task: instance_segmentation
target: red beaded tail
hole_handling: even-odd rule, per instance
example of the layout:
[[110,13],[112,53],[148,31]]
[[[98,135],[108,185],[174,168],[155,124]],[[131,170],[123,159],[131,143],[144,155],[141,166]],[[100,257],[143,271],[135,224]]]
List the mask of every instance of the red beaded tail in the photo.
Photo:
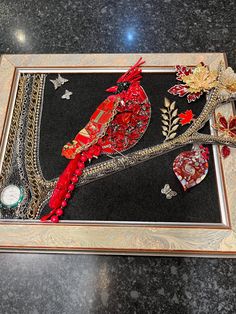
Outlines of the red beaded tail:
[[82,174],[85,167],[85,162],[92,159],[94,157],[98,157],[101,152],[101,147],[96,144],[91,146],[88,150],[76,155],[76,157],[69,162],[66,168],[60,176],[55,187],[49,202],[49,207],[52,209],[49,214],[42,217],[41,220],[43,222],[50,220],[55,223],[59,222],[59,217],[63,215],[63,209],[67,206],[68,200],[69,200],[77,182],[78,182],[79,178]]

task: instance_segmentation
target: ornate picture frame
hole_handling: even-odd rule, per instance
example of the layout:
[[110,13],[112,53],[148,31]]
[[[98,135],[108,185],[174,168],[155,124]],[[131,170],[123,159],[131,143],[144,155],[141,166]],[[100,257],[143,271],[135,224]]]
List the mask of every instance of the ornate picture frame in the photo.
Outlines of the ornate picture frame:
[[[232,148],[231,155],[226,159],[219,158],[219,148],[216,144],[213,148],[218,186],[218,194],[221,207],[221,223],[208,223],[204,224],[192,223],[150,223],[118,222],[64,221],[57,224],[48,224],[42,223],[37,220],[14,220],[0,219],[0,249],[3,251],[67,252],[106,254],[157,255],[202,256],[234,256],[236,252],[236,237],[235,233],[236,221],[235,179],[236,165],[236,150]],[[188,66],[195,66],[202,61],[212,69],[216,69],[221,62],[225,68],[228,64],[224,53],[201,53],[157,54],[91,54],[53,55],[2,55],[0,66],[0,131],[1,135],[0,150],[0,167],[1,175],[4,176],[6,158],[9,142],[9,137],[11,126],[17,117],[14,113],[17,103],[17,91],[19,92],[20,77],[22,73],[60,73],[67,72],[76,73],[83,72],[87,73],[104,72],[123,72],[140,57],[144,58],[146,62],[143,67],[143,72],[159,72],[167,73],[175,71],[175,65],[180,64]],[[228,115],[234,113],[233,103],[226,103],[220,112]]]

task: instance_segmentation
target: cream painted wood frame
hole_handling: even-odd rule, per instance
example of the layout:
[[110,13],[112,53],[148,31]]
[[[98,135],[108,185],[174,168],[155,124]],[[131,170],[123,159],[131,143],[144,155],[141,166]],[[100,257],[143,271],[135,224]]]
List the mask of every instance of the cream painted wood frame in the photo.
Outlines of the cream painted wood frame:
[[[232,149],[232,153],[227,159],[223,160],[219,157],[218,147],[214,145],[216,167],[218,168],[217,175],[220,182],[219,194],[221,203],[224,205],[225,211],[221,213],[223,223],[217,224],[158,223],[135,223],[119,222],[113,223],[68,221],[57,224],[44,224],[37,221],[0,220],[0,250],[5,251],[40,252],[72,252],[104,254],[161,255],[216,256],[236,256],[236,201],[235,197],[236,185],[236,149]],[[143,71],[150,72],[174,72],[174,65],[179,64],[194,66],[201,61],[215,69],[221,60],[226,67],[227,65],[225,54],[217,53],[154,54],[103,54],[17,55],[2,55],[0,67],[0,130],[1,134],[0,151],[0,171],[4,156],[20,73],[47,73],[70,72],[74,73],[85,72],[123,72],[142,56],[146,62],[143,67]],[[221,108],[221,112],[228,115],[233,113],[233,107],[230,103]]]

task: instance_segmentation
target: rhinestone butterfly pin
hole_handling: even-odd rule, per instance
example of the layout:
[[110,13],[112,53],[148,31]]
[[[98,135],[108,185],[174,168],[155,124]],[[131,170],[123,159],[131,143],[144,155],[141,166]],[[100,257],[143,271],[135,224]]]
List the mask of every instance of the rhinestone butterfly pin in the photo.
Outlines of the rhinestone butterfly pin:
[[173,199],[171,198],[177,195],[177,192],[172,190],[173,189],[171,189],[169,184],[165,184],[164,188],[162,190],[161,188],[161,193],[164,194],[165,194],[167,200],[168,199]]
[[59,73],[58,76],[55,80],[49,80],[53,83],[55,90],[66,83],[67,81],[68,83],[68,79],[63,78]]
[[74,94],[72,92],[66,89],[65,92],[61,97],[63,99],[65,99],[69,100],[71,95]]

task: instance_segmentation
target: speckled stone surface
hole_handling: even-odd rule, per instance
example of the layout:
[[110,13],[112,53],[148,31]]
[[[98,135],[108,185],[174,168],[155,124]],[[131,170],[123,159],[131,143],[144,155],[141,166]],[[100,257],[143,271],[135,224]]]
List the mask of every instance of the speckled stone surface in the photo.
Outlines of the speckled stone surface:
[[[17,254],[2,254],[0,256],[0,271],[1,275],[0,286],[0,313],[129,313],[172,313],[177,314],[236,313],[236,260],[230,259],[178,258],[63,255]],[[55,1],[26,1],[0,0],[0,53],[70,53],[107,52],[191,52],[226,51],[230,66],[236,67],[236,18],[235,0],[214,0],[204,1],[156,0],[86,1]]]
[[184,258],[166,258],[103,256],[50,255],[13,254],[4,254],[0,256],[1,285],[1,296],[0,313],[39,313],[52,314],[61,313],[65,314],[82,313],[166,313],[183,314],[188,313],[211,314],[219,313],[223,314],[236,312],[235,296],[236,290],[235,282],[236,278],[235,268],[236,260],[232,260]]

